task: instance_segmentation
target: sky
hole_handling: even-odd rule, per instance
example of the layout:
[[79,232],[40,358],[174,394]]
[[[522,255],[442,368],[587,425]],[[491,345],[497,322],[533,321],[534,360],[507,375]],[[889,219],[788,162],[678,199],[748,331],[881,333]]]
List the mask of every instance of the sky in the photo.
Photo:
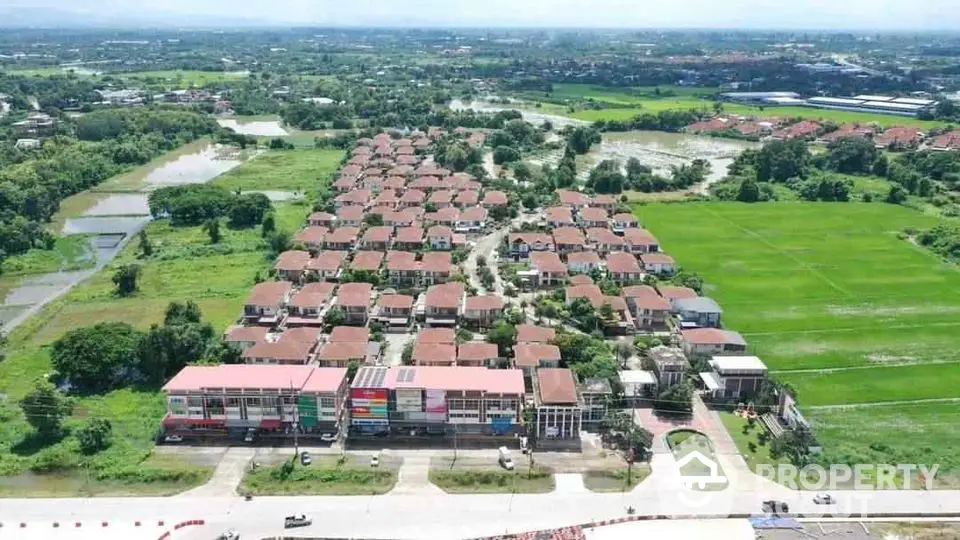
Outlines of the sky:
[[127,0],[0,0],[0,12],[45,10],[91,18],[185,23],[195,19],[202,26],[217,20],[232,21],[243,19],[264,24],[337,26],[580,27],[677,28],[749,28],[895,30],[950,30],[960,28],[959,0],[567,0],[164,0],[153,2],[139,2]]

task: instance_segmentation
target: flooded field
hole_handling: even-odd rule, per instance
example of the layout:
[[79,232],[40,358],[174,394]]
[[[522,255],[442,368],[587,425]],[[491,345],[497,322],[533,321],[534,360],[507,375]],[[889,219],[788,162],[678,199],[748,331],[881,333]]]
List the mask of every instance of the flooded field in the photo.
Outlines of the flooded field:
[[99,200],[95,205],[84,212],[82,216],[122,216],[149,215],[148,198],[147,194],[110,194]]
[[114,193],[147,191],[165,186],[204,183],[239,165],[252,154],[252,151],[242,151],[234,148],[213,144],[208,140],[200,140],[188,144],[173,152],[167,153],[136,169],[108,180],[95,187],[92,191],[102,193]]
[[735,140],[676,133],[635,131],[633,132],[604,134],[601,144],[593,148],[588,155],[589,169],[604,160],[615,159],[624,164],[631,157],[637,158],[641,163],[650,167],[658,174],[669,175],[671,167],[689,163],[695,159],[703,159],[712,164],[707,184],[718,181],[727,175],[727,167],[732,163],[734,158],[746,149],[759,147],[758,143]]
[[560,128],[567,126],[587,125],[589,122],[583,121],[561,116],[520,109],[512,109],[509,105],[501,104],[497,104],[481,101],[464,102],[458,99],[454,99],[449,104],[450,109],[458,111],[471,109],[480,112],[490,112],[494,113],[505,110],[518,110],[521,114],[523,119],[533,124],[541,124],[547,121],[551,122],[555,127]]
[[279,120],[245,120],[241,118],[221,118],[216,121],[222,127],[229,128],[240,134],[254,136],[280,137],[289,135],[288,131],[282,127]]

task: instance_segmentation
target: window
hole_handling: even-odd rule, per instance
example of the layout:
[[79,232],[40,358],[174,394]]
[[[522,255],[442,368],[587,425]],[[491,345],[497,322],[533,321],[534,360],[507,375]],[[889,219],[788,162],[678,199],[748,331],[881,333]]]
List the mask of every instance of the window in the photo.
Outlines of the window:
[[198,396],[194,397],[192,396],[188,398],[188,408],[203,408],[203,399]]
[[335,408],[335,399],[331,397],[320,397],[320,407],[326,409],[331,409]]
[[251,397],[247,398],[246,403],[248,407],[259,407],[261,402],[261,401],[259,397]]
[[479,400],[475,399],[468,399],[464,401],[464,409],[469,410],[475,410],[479,409]]
[[229,408],[239,408],[240,406],[240,398],[236,397],[228,397],[226,401],[226,406]]
[[183,397],[168,397],[168,406],[172,414],[178,416],[186,415],[187,413],[186,399]]

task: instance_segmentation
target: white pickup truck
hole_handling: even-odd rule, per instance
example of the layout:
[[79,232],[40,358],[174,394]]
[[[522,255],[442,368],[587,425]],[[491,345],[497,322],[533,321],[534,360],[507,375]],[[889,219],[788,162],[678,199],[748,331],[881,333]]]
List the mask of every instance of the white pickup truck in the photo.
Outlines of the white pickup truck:
[[514,464],[508,448],[506,447],[500,447],[498,451],[499,453],[499,462],[505,469],[510,470],[514,470]]

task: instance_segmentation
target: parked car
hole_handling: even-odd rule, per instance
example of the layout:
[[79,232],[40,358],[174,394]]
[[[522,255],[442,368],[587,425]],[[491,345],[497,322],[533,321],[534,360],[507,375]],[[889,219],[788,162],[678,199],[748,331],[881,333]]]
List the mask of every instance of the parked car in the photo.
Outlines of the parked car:
[[499,455],[499,462],[505,469],[510,470],[514,470],[514,464],[508,448],[506,447],[500,447],[498,451]]
[[305,466],[309,466],[312,462],[312,459],[311,455],[307,452],[301,452],[300,458],[301,464]]
[[312,524],[312,519],[303,514],[298,515],[294,515],[285,517],[284,522],[284,527],[287,528],[301,527],[308,526]]
[[251,428],[247,430],[247,431],[244,438],[244,442],[249,443],[255,442],[254,441],[256,437],[256,429],[252,428]]
[[371,456],[370,465],[372,467],[379,467],[380,461],[379,454],[375,454]]
[[776,515],[782,515],[789,514],[789,507],[786,502],[774,500],[768,500],[762,502],[762,508],[765,513]]
[[167,443],[179,443],[183,441],[183,437],[179,435],[168,435],[164,437],[164,442]]
[[320,440],[323,442],[335,442],[339,439],[338,438],[337,434],[333,433],[325,433],[321,435]]
[[812,500],[817,504],[823,504],[828,505],[836,503],[836,499],[831,496],[830,494],[821,492],[816,494]]
[[229,529],[218,536],[215,540],[240,540],[240,536],[238,532],[233,529]]

